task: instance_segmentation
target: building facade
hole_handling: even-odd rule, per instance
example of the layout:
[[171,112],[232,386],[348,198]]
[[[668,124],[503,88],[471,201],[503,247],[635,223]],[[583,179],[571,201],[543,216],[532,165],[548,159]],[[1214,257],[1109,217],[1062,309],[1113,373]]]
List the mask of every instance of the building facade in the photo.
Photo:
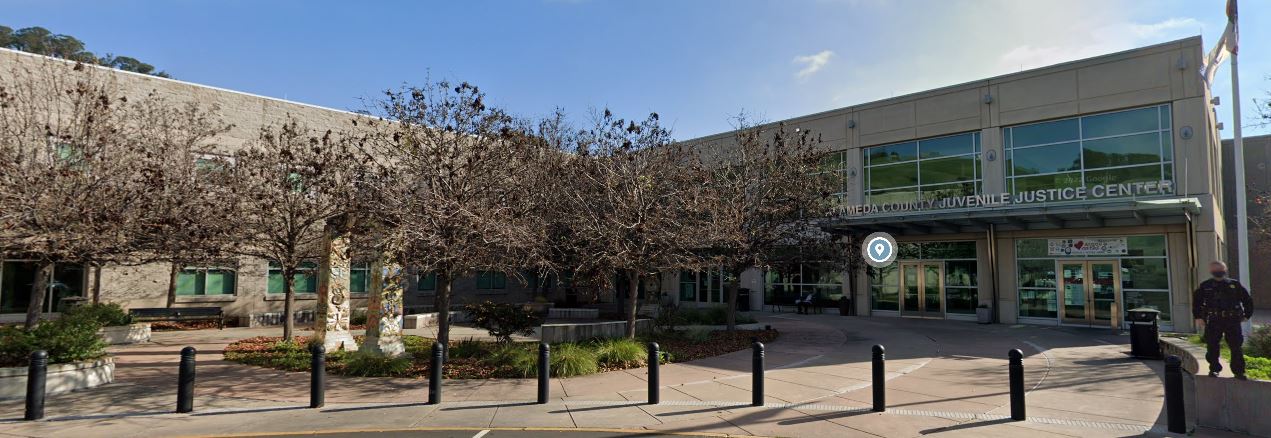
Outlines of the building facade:
[[[1249,231],[1250,256],[1249,283],[1255,286],[1265,285],[1271,282],[1271,241],[1266,240],[1267,232],[1258,229],[1257,224],[1261,223],[1265,227],[1271,227],[1267,219],[1268,206],[1255,202],[1255,197],[1271,197],[1271,175],[1266,168],[1271,161],[1271,134],[1244,138],[1245,175],[1248,200],[1247,213],[1250,218]],[[1226,230],[1229,240],[1227,260],[1233,275],[1244,271],[1243,267],[1239,266],[1238,250],[1237,225],[1236,221],[1228,221]],[[1223,180],[1224,216],[1231,218],[1236,216],[1236,201],[1234,172],[1224,172]],[[1253,295],[1256,309],[1271,309],[1271,294],[1261,293],[1260,288],[1255,288]],[[1229,139],[1223,141],[1223,152],[1224,162],[1234,163],[1234,142]]]
[[[1123,324],[1123,311],[1144,306],[1160,310],[1163,326],[1172,330],[1191,331],[1190,290],[1208,275],[1205,263],[1226,258],[1228,244],[1222,199],[1222,156],[1210,96],[1198,72],[1203,58],[1199,36],[1142,48],[789,119],[784,122],[819,135],[828,154],[827,168],[839,174],[841,211],[826,224],[830,230],[860,234],[885,231],[898,239],[898,261],[890,267],[843,273],[843,263],[829,262],[781,272],[756,270],[743,277],[743,287],[764,293],[751,295],[751,306],[785,304],[810,293],[829,306],[846,295],[858,315],[961,319],[976,319],[977,308],[986,307],[998,322],[1103,327]],[[727,150],[731,132],[693,140],[706,149]],[[676,298],[701,297],[702,282],[684,282]],[[690,283],[698,292],[683,292]]]
[[[899,260],[891,267],[844,272],[842,260],[744,273],[745,309],[791,304],[795,297],[811,294],[827,306],[846,296],[857,315],[960,319],[975,319],[978,308],[988,308],[997,322],[1104,327],[1123,324],[1123,311],[1144,306],[1159,309],[1166,329],[1191,331],[1190,290],[1207,275],[1206,262],[1226,258],[1228,234],[1223,212],[1223,160],[1210,95],[1198,72],[1204,56],[1199,36],[1142,48],[794,118],[785,122],[819,135],[830,171],[838,175],[840,212],[824,226],[844,233],[890,232],[899,242]],[[120,88],[139,95],[154,91],[173,98],[215,104],[232,128],[216,145],[229,151],[253,139],[262,125],[279,123],[289,115],[313,126],[343,127],[355,114],[161,78],[108,70]],[[217,306],[247,321],[282,310],[281,277],[268,261],[243,259],[229,266],[186,267],[179,277],[177,306]],[[137,267],[58,266],[46,311],[57,312],[64,296],[84,296],[140,308],[164,306],[169,267],[153,265]],[[546,293],[551,301],[569,302],[570,290],[556,283],[490,273],[458,281],[455,301],[495,300],[524,302]],[[664,272],[641,285],[641,295],[689,306],[715,306],[725,303],[723,272]],[[6,259],[0,275],[0,315],[24,312],[32,274],[28,262]],[[407,307],[426,309],[433,297],[429,275],[416,275],[406,297]],[[317,291],[313,268],[297,282],[300,309],[312,309]],[[0,49],[0,67],[47,61],[36,56]],[[353,272],[354,308],[364,306],[366,275],[364,264]],[[691,140],[701,146],[727,151],[731,132]],[[601,301],[616,302],[626,291],[593,292]]]

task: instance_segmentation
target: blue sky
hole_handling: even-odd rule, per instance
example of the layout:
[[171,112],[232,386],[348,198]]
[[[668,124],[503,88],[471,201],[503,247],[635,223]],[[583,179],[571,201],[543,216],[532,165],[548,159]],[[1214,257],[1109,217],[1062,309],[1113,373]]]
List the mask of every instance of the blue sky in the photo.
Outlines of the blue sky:
[[[421,2],[301,1],[116,1],[0,0],[0,24],[16,28],[38,25],[83,39],[93,52],[126,54],[147,61],[183,80],[341,109],[362,109],[364,100],[387,88],[439,78],[465,80],[481,86],[494,102],[524,116],[543,115],[558,106],[582,120],[591,107],[608,107],[631,118],[658,111],[681,139],[727,131],[732,116],[743,110],[766,120],[776,120],[1200,34],[1208,48],[1222,34],[1225,0],[1065,1],[706,0],[529,0]],[[1271,0],[1242,0],[1241,77],[1248,126],[1254,98],[1266,98],[1271,87]],[[1229,62],[1219,73],[1213,90],[1223,98],[1219,112],[1231,136]],[[1246,129],[1246,135],[1271,132],[1265,127]]]

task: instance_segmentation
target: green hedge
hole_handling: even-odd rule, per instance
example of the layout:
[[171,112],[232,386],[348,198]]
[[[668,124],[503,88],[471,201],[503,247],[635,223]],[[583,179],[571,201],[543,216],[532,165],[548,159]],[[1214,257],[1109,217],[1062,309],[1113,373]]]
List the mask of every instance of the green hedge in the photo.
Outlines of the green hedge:
[[0,327],[0,367],[26,366],[31,353],[38,350],[45,350],[49,356],[49,363],[53,364],[78,362],[98,359],[105,356],[107,345],[98,333],[102,326],[95,312],[69,312],[58,319],[40,322],[32,331],[27,331],[20,327]]

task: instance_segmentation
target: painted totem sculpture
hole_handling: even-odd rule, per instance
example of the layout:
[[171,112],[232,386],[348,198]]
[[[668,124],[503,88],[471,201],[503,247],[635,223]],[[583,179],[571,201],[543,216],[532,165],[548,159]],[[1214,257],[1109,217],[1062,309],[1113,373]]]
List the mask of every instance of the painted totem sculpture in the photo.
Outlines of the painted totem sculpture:
[[402,336],[403,314],[403,295],[407,279],[406,272],[401,266],[382,256],[372,264],[371,290],[368,301],[366,333],[362,350],[395,358],[405,352]]
[[350,320],[350,277],[351,271],[349,249],[349,239],[337,225],[329,224],[324,227],[323,250],[320,261],[318,283],[318,296],[315,323],[315,338],[329,352],[341,350],[356,351],[358,347],[349,330]]

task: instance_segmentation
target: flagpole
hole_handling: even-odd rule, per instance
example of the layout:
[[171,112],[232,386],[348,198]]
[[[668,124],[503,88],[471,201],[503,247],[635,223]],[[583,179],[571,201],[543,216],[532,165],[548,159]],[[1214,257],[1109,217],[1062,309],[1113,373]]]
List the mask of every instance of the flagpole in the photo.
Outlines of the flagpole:
[[[1235,179],[1237,235],[1239,276],[1238,280],[1251,291],[1255,288],[1250,282],[1252,268],[1249,261],[1249,251],[1245,165],[1241,121],[1241,104],[1238,69],[1238,50],[1231,52],[1231,70],[1233,115],[1234,173]],[[1242,331],[1248,336],[1252,324],[1246,320],[1242,325]]]

